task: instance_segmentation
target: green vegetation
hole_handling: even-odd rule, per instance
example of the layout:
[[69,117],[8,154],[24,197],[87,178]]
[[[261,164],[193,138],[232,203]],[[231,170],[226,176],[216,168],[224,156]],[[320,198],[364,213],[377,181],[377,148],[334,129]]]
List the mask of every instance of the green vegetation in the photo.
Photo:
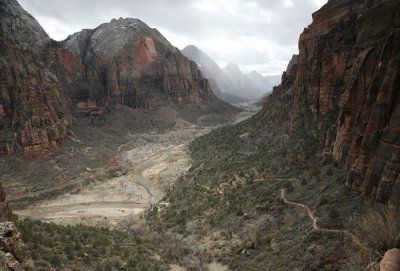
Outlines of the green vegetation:
[[400,215],[397,209],[391,209],[381,206],[377,208],[369,208],[361,217],[357,216],[353,216],[351,219],[351,228],[353,233],[362,244],[377,256],[382,257],[387,250],[398,247],[400,249]]
[[40,221],[28,220],[23,220],[15,222],[32,254],[33,259],[38,270],[51,270],[51,268],[58,270],[139,270],[166,270],[161,268],[162,262],[154,260],[152,257],[158,253],[152,243],[141,236],[137,236],[121,231],[95,228],[82,225],[72,226],[62,226],[51,223],[45,223]]
[[[331,114],[319,121],[311,120],[307,122],[313,124],[308,127],[296,127],[293,134],[288,135],[285,130],[265,123],[265,117],[259,114],[246,121],[236,125],[221,128],[195,140],[190,147],[193,166],[186,175],[176,182],[175,187],[164,200],[170,203],[168,208],[153,208],[146,217],[150,225],[161,234],[167,231],[180,236],[181,246],[187,246],[187,240],[196,240],[198,246],[206,248],[204,253],[207,261],[215,260],[229,265],[232,270],[297,270],[303,268],[307,270],[333,270],[330,264],[325,265],[321,255],[335,257],[335,250],[350,242],[348,236],[339,232],[324,232],[313,230],[311,221],[304,209],[285,204],[281,198],[280,192],[283,188],[291,201],[302,203],[310,207],[318,219],[318,225],[323,228],[342,229],[348,227],[347,217],[356,211],[363,209],[364,204],[362,200],[348,197],[343,193],[344,180],[342,166],[328,155],[320,156],[320,150],[324,147],[319,143],[321,133],[329,126]],[[197,255],[194,253],[185,257],[201,262]],[[304,111],[304,118],[311,118],[311,114]],[[183,266],[187,263],[188,259],[181,261]]]

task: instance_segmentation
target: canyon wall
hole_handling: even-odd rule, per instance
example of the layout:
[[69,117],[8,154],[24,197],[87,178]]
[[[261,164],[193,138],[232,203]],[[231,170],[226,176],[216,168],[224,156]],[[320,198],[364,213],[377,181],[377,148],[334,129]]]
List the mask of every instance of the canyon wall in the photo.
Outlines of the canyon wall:
[[0,7],[0,156],[22,150],[27,159],[40,158],[45,159],[60,151],[62,142],[72,127],[72,114],[84,104],[87,112],[94,110],[98,113],[108,112],[112,105],[123,105],[143,109],[151,109],[160,106],[172,106],[183,107],[189,105],[206,105],[208,99],[214,99],[214,95],[207,81],[198,69],[196,64],[188,60],[155,29],[136,19],[115,19],[92,30],[83,30],[71,36],[62,43],[51,40],[36,20],[21,7],[16,0],[2,0]]
[[[319,120],[329,121],[329,128],[321,132],[320,143],[325,146],[324,152],[345,163],[347,191],[366,195],[380,201],[396,206],[400,206],[400,2],[395,0],[359,0],[355,1],[339,0],[331,0],[318,11],[313,14],[313,23],[301,34],[299,42],[299,54],[282,77],[282,84],[275,88],[273,94],[268,98],[263,110],[266,120],[278,123],[292,132],[300,124],[306,127]],[[271,111],[269,106],[279,100],[282,107]]]
[[34,18],[24,11],[17,2],[10,0],[5,0],[0,3],[1,22],[0,30],[0,154],[12,153],[17,146],[22,148],[26,158],[30,158],[47,155],[58,151],[71,123],[71,115],[68,108],[64,91],[57,78],[46,66],[42,56],[50,39]]

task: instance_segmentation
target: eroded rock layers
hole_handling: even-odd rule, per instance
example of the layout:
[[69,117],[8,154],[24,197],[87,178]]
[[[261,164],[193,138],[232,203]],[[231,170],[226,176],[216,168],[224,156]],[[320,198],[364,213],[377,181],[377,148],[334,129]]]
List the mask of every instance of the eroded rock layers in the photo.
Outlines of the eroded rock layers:
[[43,59],[43,55],[47,50],[50,39],[33,17],[26,13],[15,1],[9,0],[0,1],[0,12],[1,16],[0,35],[0,153],[4,154],[12,152],[16,146],[21,146],[27,158],[31,158],[46,155],[45,152],[57,152],[71,122],[71,117],[62,87],[59,83],[57,77],[47,68]]
[[[301,35],[299,42],[299,55],[293,61],[288,71],[284,73],[282,84],[276,88],[264,107],[265,116],[267,120],[280,123],[293,132],[299,123],[306,126],[317,119],[330,119],[331,127],[323,132],[320,137],[320,143],[325,144],[325,152],[332,154],[335,159],[344,161],[347,170],[346,185],[349,191],[364,194],[382,202],[387,202],[392,205],[400,206],[400,2],[396,0],[360,0],[356,1],[332,0],[313,15],[313,22]],[[279,99],[281,106],[280,110],[271,111],[267,107]],[[288,112],[289,118],[281,112]]]
[[71,127],[72,113],[76,108],[88,104],[102,114],[112,105],[125,105],[136,108],[149,109],[168,104],[181,107],[191,104],[201,105],[214,96],[207,80],[203,78],[195,63],[188,60],[155,29],[136,19],[115,19],[92,30],[83,30],[69,37],[62,43],[51,40],[34,18],[30,15],[14,0],[5,0],[0,2],[0,125],[0,155],[14,152],[16,147],[22,147],[26,158],[45,157],[60,150],[61,143]]

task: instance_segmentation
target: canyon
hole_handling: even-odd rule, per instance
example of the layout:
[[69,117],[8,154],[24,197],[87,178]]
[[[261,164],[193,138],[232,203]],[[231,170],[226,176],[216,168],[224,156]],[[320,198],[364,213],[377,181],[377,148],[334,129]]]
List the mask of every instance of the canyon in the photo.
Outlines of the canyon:
[[[360,1],[351,5],[346,1],[331,1],[313,15],[313,23],[301,34],[299,42],[299,55],[294,57],[283,77],[281,85],[276,88],[265,104],[264,115],[268,121],[279,123],[292,132],[300,126],[310,127],[315,120],[325,119],[329,124],[326,130],[321,129],[318,142],[324,146],[324,153],[330,154],[337,160],[344,162],[347,171],[346,186],[349,193],[362,194],[397,207],[400,199],[399,136],[399,69],[399,17],[396,11],[400,9],[398,1]],[[268,106],[284,96],[290,97],[280,106],[271,111]],[[287,116],[281,112],[286,112]]]
[[151,110],[167,105],[178,109],[193,105],[206,106],[210,103],[217,103],[223,107],[227,107],[214,96],[207,80],[203,78],[195,63],[189,61],[156,30],[149,27],[138,19],[115,19],[96,28],[83,30],[70,36],[64,42],[56,42],[49,37],[34,18],[29,14],[14,0],[7,0],[0,3],[2,18],[0,37],[2,44],[0,86],[0,150],[3,155],[22,151],[27,159],[45,158],[60,152],[62,143],[67,136],[73,132],[73,116],[90,116],[95,121],[119,106],[126,106],[139,109]]
[[[260,111],[254,107],[238,109],[219,100],[218,84],[194,63],[188,59],[156,30],[137,19],[114,19],[93,29],[85,29],[60,42],[52,41],[36,21],[15,0],[5,0],[0,3],[1,24],[0,29],[0,123],[1,179],[9,198],[0,185],[0,265],[19,270],[33,268],[32,258],[40,268],[116,270],[120,267],[138,270],[356,270],[362,268],[387,268],[398,263],[400,220],[398,209],[400,205],[400,53],[400,3],[396,0],[331,0],[312,15],[313,21],[299,37],[299,54],[292,57],[279,85],[263,101]],[[25,246],[15,224],[26,237]],[[237,73],[237,66],[229,65],[228,69]],[[17,217],[12,223],[11,205]]]
[[224,101],[230,102],[235,104],[243,102],[253,102],[259,100],[268,93],[272,91],[273,85],[268,78],[263,76],[255,71],[248,73],[243,73],[237,65],[233,63],[228,63],[225,68],[220,68],[216,62],[204,52],[195,46],[193,45],[189,45],[181,50],[182,54],[196,63],[203,74],[209,81],[217,97],[218,97]]

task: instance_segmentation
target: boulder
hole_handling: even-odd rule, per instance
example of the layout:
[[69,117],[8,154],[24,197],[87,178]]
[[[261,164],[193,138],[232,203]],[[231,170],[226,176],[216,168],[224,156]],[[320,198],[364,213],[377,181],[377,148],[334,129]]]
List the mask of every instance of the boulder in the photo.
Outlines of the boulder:
[[400,249],[396,248],[393,249],[389,250],[385,253],[385,254],[380,264],[380,271],[399,271],[400,269]]

